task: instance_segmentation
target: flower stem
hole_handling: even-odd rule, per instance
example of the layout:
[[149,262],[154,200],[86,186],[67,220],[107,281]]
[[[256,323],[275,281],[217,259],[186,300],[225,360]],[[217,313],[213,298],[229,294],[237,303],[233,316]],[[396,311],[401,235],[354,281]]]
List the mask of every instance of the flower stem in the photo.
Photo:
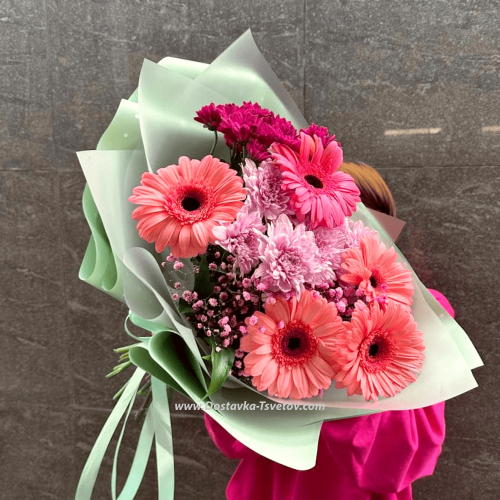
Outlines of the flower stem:
[[217,145],[218,139],[218,134],[216,129],[214,132],[215,136],[213,144],[211,150],[209,154],[212,155],[213,155],[214,152]]
[[122,363],[114,367],[113,371],[106,375],[106,378],[110,378],[120,373],[125,369],[132,365],[132,362],[130,361],[126,361],[128,362]]
[[126,384],[113,396],[113,400],[117,401],[122,395],[125,389],[127,384]]

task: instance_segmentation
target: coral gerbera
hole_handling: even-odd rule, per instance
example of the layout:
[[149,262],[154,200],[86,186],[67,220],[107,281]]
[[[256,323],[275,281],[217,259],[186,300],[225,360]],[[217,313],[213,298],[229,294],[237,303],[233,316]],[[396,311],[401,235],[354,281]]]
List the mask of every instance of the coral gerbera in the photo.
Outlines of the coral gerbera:
[[243,201],[246,195],[242,179],[225,163],[209,155],[200,160],[192,160],[186,157],[179,158],[179,164],[159,169],[156,174],[147,172],[143,174],[140,186],[135,187],[129,201],[141,205],[133,211],[132,217],[138,220],[137,228],[140,236],[150,243],[155,242],[156,251],[161,253],[168,245],[175,257],[190,257],[205,252],[208,243],[215,243],[213,228],[224,223],[232,222],[243,205]]
[[307,214],[310,214],[311,221],[313,228],[324,226],[331,228],[339,226],[344,222],[345,216],[350,216],[356,209],[356,204],[360,201],[359,190],[351,176],[343,172],[338,171],[343,159],[342,149],[336,141],[330,142],[325,149],[321,138],[314,134],[313,138],[301,131],[300,153],[298,154],[287,146],[275,142],[271,148],[272,157],[280,167],[283,177],[282,187],[291,197],[291,207],[296,213],[299,221],[304,221]]
[[330,365],[336,337],[339,333],[344,332],[344,327],[334,303],[329,303],[321,297],[315,298],[311,291],[304,291],[299,300],[295,297],[287,301],[282,297],[277,297],[274,304],[268,303],[265,308],[265,313],[256,312],[253,321],[249,318],[247,322],[248,334],[241,339],[241,349],[249,353],[244,359],[245,374],[252,377],[252,384],[260,391],[267,390],[270,395],[284,398],[291,397],[295,399],[307,398],[318,395],[319,391],[329,387],[334,373]]
[[378,301],[383,303],[387,300],[395,301],[407,306],[412,305],[413,285],[410,270],[404,268],[402,264],[397,261],[397,254],[393,247],[388,248],[374,236],[369,235],[362,238],[358,248],[351,248],[342,255],[343,261],[342,268],[347,272],[340,277],[346,283],[357,285],[359,290],[366,295],[367,302]]
[[368,401],[372,399],[377,402],[379,396],[390,397],[400,392],[410,383],[416,380],[416,373],[421,371],[424,358],[424,350],[423,333],[418,329],[413,317],[401,304],[389,302],[386,308],[381,308],[378,303],[368,306],[358,301],[350,323],[345,321],[345,330],[337,335],[332,359],[335,372],[336,388],[347,388],[347,395],[360,394]]

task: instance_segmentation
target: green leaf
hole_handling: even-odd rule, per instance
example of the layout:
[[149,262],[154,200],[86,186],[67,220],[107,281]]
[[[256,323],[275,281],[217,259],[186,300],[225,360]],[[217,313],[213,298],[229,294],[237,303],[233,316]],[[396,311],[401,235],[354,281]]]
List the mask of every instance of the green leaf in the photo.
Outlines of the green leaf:
[[179,300],[179,306],[178,308],[179,312],[188,316],[192,315],[194,314],[194,310],[193,310],[191,305],[183,299],[181,297]]
[[209,338],[212,348],[211,358],[212,366],[211,378],[209,387],[207,393],[204,398],[205,399],[219,390],[227,379],[233,364],[235,355],[234,349],[230,348],[221,349],[218,353],[216,350],[215,341],[211,338]]
[[195,284],[194,289],[198,294],[201,299],[205,299],[213,293],[213,287],[210,278],[208,263],[206,255],[202,255],[200,260],[199,269],[199,273],[195,277]]

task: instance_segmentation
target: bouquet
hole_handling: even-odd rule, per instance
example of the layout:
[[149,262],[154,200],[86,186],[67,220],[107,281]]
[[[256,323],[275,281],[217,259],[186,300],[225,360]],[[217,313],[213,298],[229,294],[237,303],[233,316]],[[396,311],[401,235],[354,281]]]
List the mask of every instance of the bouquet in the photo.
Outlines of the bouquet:
[[[173,389],[198,404],[239,441],[266,457],[300,471],[314,466],[321,422],[385,410],[418,408],[448,399],[477,386],[470,370],[482,363],[467,335],[430,295],[394,244],[401,222],[364,208],[352,177],[339,170],[343,160],[342,146],[326,127],[307,123],[261,55],[248,31],[210,65],[168,58],[156,64],[145,60],[136,92],[122,104],[96,150],[78,153],[88,183],[82,204],[93,235],[81,267],[81,278],[127,304],[130,311],[124,327],[135,343],[117,350],[123,355],[113,375],[134,364],[136,371],[117,396],[117,403],[99,437],[82,474],[76,499],[89,499],[102,458],[121,417],[129,415],[138,393],[148,393],[144,424],[131,472],[120,498],[133,498],[140,484],[153,439],[156,445],[160,499],[173,497],[173,466],[168,395]],[[274,411],[251,411],[268,404]],[[116,499],[116,480],[113,476],[112,493]],[[130,322],[143,333],[131,332]]]

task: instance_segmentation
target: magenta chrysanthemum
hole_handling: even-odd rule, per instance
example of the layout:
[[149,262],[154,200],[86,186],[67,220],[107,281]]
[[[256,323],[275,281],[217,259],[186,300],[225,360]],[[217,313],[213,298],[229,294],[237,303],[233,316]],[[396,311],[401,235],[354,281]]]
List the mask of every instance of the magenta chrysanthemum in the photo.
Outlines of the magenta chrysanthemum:
[[174,257],[191,257],[206,251],[207,244],[216,242],[212,229],[223,223],[232,222],[243,205],[246,191],[243,187],[243,182],[228,165],[209,155],[200,160],[192,160],[186,157],[181,157],[178,164],[159,169],[156,174],[147,172],[142,175],[141,186],[135,187],[129,201],[139,205],[133,212],[132,217],[138,220],[137,228],[140,236],[150,243],[155,243],[156,252],[161,252],[169,245]]
[[388,248],[374,236],[366,236],[361,239],[359,248],[351,248],[342,255],[343,260],[342,267],[346,272],[340,278],[346,283],[357,285],[359,290],[365,294],[367,302],[376,301],[395,301],[407,306],[412,305],[413,285],[410,271],[397,261],[397,254],[393,247]]
[[267,144],[267,147],[271,146],[274,142],[285,145],[295,150],[300,147],[300,139],[296,129],[291,122],[279,116],[272,115],[268,121],[263,123],[259,129],[259,141],[264,144]]
[[216,238],[216,243],[234,255],[236,267],[240,270],[241,275],[248,274],[252,268],[258,265],[259,261],[259,238],[265,230],[261,220],[261,216],[257,212],[247,213],[245,207],[237,216],[236,221],[227,226],[219,226],[214,228],[213,232]]
[[333,141],[324,149],[321,138],[315,135],[311,137],[301,132],[300,154],[298,154],[288,147],[277,143],[273,144],[271,150],[273,158],[280,167],[283,175],[283,187],[291,197],[291,206],[296,213],[299,221],[305,220],[306,215],[310,214],[311,222],[314,228],[324,226],[331,228],[339,226],[343,223],[345,216],[349,216],[356,210],[356,204],[360,201],[359,190],[351,176],[345,173],[337,171],[343,161],[342,150],[337,141]]
[[196,112],[197,116],[193,119],[196,121],[203,124],[204,127],[212,131],[217,130],[220,125],[221,121],[221,117],[219,107],[212,103],[211,104],[204,106]]
[[291,292],[299,294],[303,291],[305,282],[314,284],[320,281],[323,268],[313,233],[307,230],[303,224],[294,227],[286,215],[280,215],[275,224],[269,222],[267,234],[260,238],[259,250],[261,263],[254,273],[254,277],[261,280],[269,291],[286,293]]
[[314,137],[314,135],[318,136],[321,140],[324,148],[326,148],[331,142],[336,141],[335,135],[330,135],[328,129],[323,126],[319,126],[313,123],[306,129],[301,129],[300,132],[302,132],[309,136]]
[[256,162],[261,162],[268,159],[271,155],[268,150],[268,146],[261,143],[257,140],[254,139],[249,141],[246,145],[246,149],[248,158]]
[[248,191],[248,196],[246,202],[250,209],[258,211],[261,216],[269,220],[276,220],[280,214],[291,214],[292,212],[287,209],[289,198],[281,188],[282,176],[280,170],[276,167],[272,161],[264,161],[257,168],[254,162],[250,160],[246,160],[243,170],[244,174],[243,178]]
[[424,358],[423,332],[419,331],[412,315],[400,304],[390,302],[384,309],[376,302],[370,307],[358,302],[350,322],[344,322],[345,329],[336,336],[332,359],[335,372],[336,388],[347,387],[347,395],[360,394],[368,401],[372,399],[377,402],[379,396],[390,397],[400,392],[410,383],[416,380],[416,373],[421,371]]

